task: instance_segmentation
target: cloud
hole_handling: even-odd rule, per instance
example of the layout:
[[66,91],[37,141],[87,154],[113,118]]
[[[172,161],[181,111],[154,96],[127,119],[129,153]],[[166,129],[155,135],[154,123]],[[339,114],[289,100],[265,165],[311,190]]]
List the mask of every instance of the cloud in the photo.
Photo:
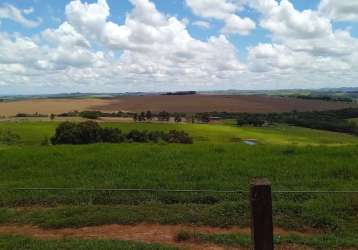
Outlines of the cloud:
[[76,47],[84,47],[89,48],[90,46],[90,42],[82,35],[75,30],[74,27],[67,22],[63,22],[56,30],[51,29],[47,29],[42,32],[42,35],[46,40],[55,45],[65,46],[69,48]]
[[33,8],[27,9],[26,9],[22,11],[18,9],[14,6],[9,4],[4,4],[0,6],[0,20],[3,19],[8,19],[18,23],[26,27],[30,28],[34,28],[40,25],[41,21],[41,19],[33,20],[28,19],[22,14],[24,13],[25,15],[29,14],[33,12]]
[[283,38],[287,37],[301,39],[308,39],[323,36],[329,34],[332,28],[329,19],[321,16],[316,11],[308,10],[300,11],[296,10],[291,2],[287,0],[283,0],[279,3],[274,0],[260,1],[262,0],[255,0],[249,3],[252,7],[260,12],[263,17],[260,22],[261,26],[273,33],[274,36]]
[[200,21],[195,21],[192,23],[193,25],[203,29],[210,29],[211,26],[210,23],[205,21],[199,20]]
[[31,8],[25,9],[24,8],[23,13],[27,15],[28,15],[34,12],[34,8],[33,7],[29,7]]
[[[190,24],[207,28],[211,19],[222,20],[224,24],[218,35],[212,36],[205,40],[198,39],[191,35],[188,21],[160,12],[151,0],[130,0],[132,7],[119,22],[117,17],[110,18],[111,10],[106,0],[99,0],[89,3],[77,0],[68,3],[65,9],[65,19],[58,27],[46,29],[30,37],[17,33],[0,33],[0,86],[16,86],[20,89],[31,86],[88,91],[141,91],[170,89],[231,88],[256,88],[319,87],[330,84],[338,85],[347,83],[354,84],[358,76],[358,39],[352,36],[348,29],[334,29],[330,19],[319,10],[298,10],[289,0],[253,0],[199,1],[191,0],[193,13],[205,19]],[[238,55],[238,47],[232,43],[229,35],[235,33],[248,34],[253,28],[245,28],[250,21],[238,15],[244,9],[257,12],[257,23],[268,32],[270,41],[253,43],[247,47],[247,58],[241,60]]]
[[263,1],[255,0],[250,3],[252,7],[261,12],[262,16],[260,23],[262,27],[270,31],[274,42],[282,44],[294,51],[309,53],[314,56],[329,56],[333,57],[342,56],[349,56],[356,47],[357,45],[357,39],[353,38],[349,32],[345,30],[334,30],[330,21],[327,17],[320,15],[319,11],[307,10],[299,11],[295,9],[292,3],[287,0],[283,0],[279,3],[274,0]]
[[257,0],[250,3],[250,6],[260,12],[262,16],[260,23],[261,26],[271,32],[273,43],[259,44],[248,49],[248,67],[255,72],[261,72],[274,73],[282,75],[299,75],[300,80],[305,78],[315,80],[320,74],[323,79],[323,74],[331,77],[330,83],[334,79],[338,80],[342,75],[348,74],[351,76],[357,66],[355,63],[357,60],[358,39],[352,37],[348,30],[333,30],[330,20],[326,17],[321,15],[318,11],[310,10],[297,11],[289,0],[283,0],[279,3],[274,0],[262,1]]
[[321,0],[321,1],[318,8],[320,13],[328,17],[333,20],[340,21],[358,21],[358,1],[354,0]]
[[232,14],[225,19],[225,25],[223,29],[222,28],[223,33],[231,34],[235,34],[236,33],[242,35],[248,35],[250,34],[252,30],[256,28],[256,24],[249,18],[245,17],[246,18],[242,18],[236,15]]
[[224,21],[224,26],[221,32],[228,34],[233,34],[248,35],[257,27],[254,21],[247,17],[242,18],[234,13],[238,12],[242,6],[236,3],[232,2],[228,0],[209,0],[205,1],[199,0],[186,0],[186,3],[195,15],[206,18],[211,18]]
[[[81,84],[104,84],[108,87],[114,84],[146,86],[150,83],[162,86],[172,85],[177,86],[190,83],[191,87],[210,85],[216,82],[230,81],[232,77],[240,74],[245,70],[245,66],[239,62],[235,46],[223,35],[210,37],[207,41],[198,40],[192,37],[188,31],[185,22],[174,17],[163,14],[158,11],[153,3],[147,0],[132,0],[133,10],[127,14],[123,25],[108,20],[109,14],[108,2],[101,0],[91,4],[73,1],[66,6],[66,21],[56,29],[47,29],[41,33],[40,41],[36,41],[30,38],[18,38],[14,40],[7,36],[7,46],[0,46],[0,53],[16,52],[16,48],[22,40],[32,44],[36,53],[29,54],[28,62],[20,62],[16,60],[2,62],[12,64],[18,63],[26,66],[26,81],[38,82],[39,80],[50,82],[57,76],[56,84],[60,82],[64,84],[71,82]],[[23,58],[17,54],[4,54],[4,58]],[[18,53],[24,53],[21,49]]]
[[79,0],[74,0],[76,1],[72,1],[66,6],[65,11],[68,22],[74,27],[82,34],[86,35],[90,35],[92,39],[97,38],[101,36],[102,30],[110,13],[110,10],[106,0],[98,0],[98,2],[93,4],[83,3]]

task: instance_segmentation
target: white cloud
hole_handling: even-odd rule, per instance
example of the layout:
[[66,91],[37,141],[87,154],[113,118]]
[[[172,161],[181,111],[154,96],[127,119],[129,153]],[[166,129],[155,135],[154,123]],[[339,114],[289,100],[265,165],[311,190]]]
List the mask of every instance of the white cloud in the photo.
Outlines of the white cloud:
[[102,31],[105,24],[106,20],[110,13],[109,7],[106,0],[98,0],[98,2],[93,4],[83,3],[79,0],[75,0],[70,2],[66,7],[65,11],[68,22],[76,28],[82,34],[87,35],[91,35],[91,39],[101,36]]
[[225,19],[225,25],[223,29],[221,30],[225,33],[230,34],[234,34],[236,33],[242,35],[248,35],[250,34],[252,30],[256,28],[256,24],[249,18],[245,17],[246,18],[242,18],[236,15],[232,14]]
[[[201,1],[189,0],[193,5],[193,12],[204,19],[190,24],[207,28],[213,28],[208,21],[212,19],[222,20],[224,24],[220,35],[210,37],[206,40],[199,40],[191,35],[186,18],[181,19],[159,12],[154,3],[148,0],[129,0],[134,7],[122,18],[114,17],[109,22],[110,8],[106,1],[102,0],[89,4],[79,0],[74,0],[67,5],[65,11],[65,20],[56,28],[46,29],[30,38],[17,33],[0,33],[0,85],[42,86],[57,87],[61,86],[65,89],[75,89],[99,91],[139,91],[165,89],[234,88],[311,87],[333,84],[354,83],[358,76],[358,39],[352,36],[349,30],[333,29],[330,19],[318,10],[297,10],[292,3],[287,0],[278,1],[274,0],[229,0]],[[237,13],[246,8],[259,12],[258,20],[261,27],[267,31],[271,40],[264,43],[253,44],[247,48],[248,56],[245,64],[238,58],[237,47],[231,42],[227,35],[232,33],[247,34],[254,28],[254,23],[249,27],[250,19],[241,18]],[[112,20],[123,20],[120,24]]]
[[38,57],[41,52],[39,47],[32,39],[24,37],[15,37],[13,38],[6,34],[0,33],[0,64],[29,64],[33,62],[33,57]]
[[209,0],[205,1],[199,0],[186,0],[186,4],[188,5],[195,15],[206,18],[212,18],[224,21],[224,26],[222,30],[223,33],[232,34],[248,35],[257,27],[254,21],[247,17],[243,18],[236,14],[242,7],[239,3],[239,1],[235,2],[231,2],[230,0]]
[[315,81],[318,75],[324,79],[323,75],[329,76],[332,79],[326,80],[326,84],[334,79],[340,82],[339,78],[347,74],[351,77],[356,67],[355,61],[357,60],[358,40],[350,35],[348,30],[333,30],[330,20],[316,11],[312,10],[297,11],[289,0],[283,0],[279,3],[274,0],[261,1],[257,0],[250,3],[250,6],[259,11],[262,15],[260,25],[264,28],[271,32],[273,43],[260,44],[249,48],[248,65],[252,71],[260,72],[275,73],[283,75],[298,75],[300,80],[307,78]]
[[24,8],[23,13],[27,15],[28,15],[34,12],[34,8],[33,7],[29,7],[31,8],[25,9]]
[[224,20],[227,16],[231,14],[236,12],[238,10],[238,6],[235,4],[228,1],[222,0],[209,0],[205,1],[199,0],[186,0],[186,3],[191,9],[195,15],[204,17],[208,18],[212,18]]
[[64,22],[64,23],[60,25],[58,29],[54,30],[50,29],[46,29],[46,30],[42,32],[42,35],[46,40],[55,45],[65,46],[70,48],[73,47],[79,46],[80,47],[85,47],[89,48],[90,44],[88,40],[82,35],[75,30],[68,22]]
[[0,8],[0,20],[3,19],[8,19],[18,23],[26,27],[31,28],[38,27],[36,26],[40,25],[41,21],[40,19],[34,20],[27,19],[22,13],[22,12],[25,14],[29,14],[33,12],[33,8],[23,10],[23,11],[20,10],[14,6],[9,4],[3,4]]
[[358,21],[358,1],[354,0],[321,0],[321,1],[318,8],[320,13],[330,18],[331,19],[339,21]]
[[271,32],[277,37],[285,37],[301,39],[308,39],[323,36],[329,34],[332,28],[329,19],[321,16],[315,11],[311,10],[297,11],[289,0],[282,0],[279,4],[274,0],[268,0],[264,1],[256,0],[251,2],[251,6],[261,12],[263,16],[260,25]]
[[206,29],[210,29],[211,26],[210,23],[205,21],[199,20],[200,21],[195,21],[192,23],[193,25],[198,27],[201,28]]
[[[20,38],[33,45],[37,53],[30,54],[26,70],[27,81],[38,82],[41,74],[41,81],[51,81],[57,76],[56,85],[59,81],[65,84],[71,82],[93,84],[97,83],[106,85],[117,84],[145,86],[149,83],[167,86],[168,83],[177,86],[183,84],[188,84],[200,86],[225,81],[240,74],[246,69],[238,60],[235,46],[229,42],[225,36],[211,37],[206,41],[201,41],[193,38],[189,33],[184,21],[163,14],[158,11],[153,3],[147,0],[135,0],[131,1],[134,6],[133,10],[128,13],[122,25],[107,20],[110,12],[106,1],[100,0],[96,3],[89,4],[78,1],[71,2],[66,8],[67,21],[62,24],[56,29],[48,29],[42,32],[41,40],[37,42],[29,38]],[[8,38],[8,46],[0,46],[0,53],[16,52],[15,47],[21,44]],[[5,54],[3,58],[23,58],[17,54],[13,55]],[[21,63],[15,60],[0,63],[10,64]],[[96,44],[98,51],[94,50],[92,44]],[[18,53],[24,53],[20,49]],[[32,76],[28,76],[30,71]]]

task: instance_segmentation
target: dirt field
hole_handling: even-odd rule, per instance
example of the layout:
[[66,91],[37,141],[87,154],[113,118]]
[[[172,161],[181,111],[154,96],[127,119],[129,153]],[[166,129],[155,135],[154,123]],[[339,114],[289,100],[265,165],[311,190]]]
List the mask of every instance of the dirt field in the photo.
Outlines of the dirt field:
[[[230,247],[226,247],[218,245],[192,241],[187,241],[179,242],[175,240],[176,234],[182,230],[190,232],[196,232],[212,234],[238,233],[246,235],[250,234],[250,228],[237,228],[239,227],[229,228],[198,227],[187,225],[169,225],[149,224],[127,225],[119,225],[107,225],[78,228],[50,229],[44,229],[29,225],[0,225],[0,235],[19,235],[32,237],[44,240],[63,239],[75,238],[84,239],[94,239],[123,240],[136,241],[148,243],[157,243],[174,246],[181,249],[204,250],[228,250],[232,249],[243,250],[247,248]],[[275,228],[275,235],[299,235],[306,236],[310,234],[292,231],[288,231],[279,228]],[[304,246],[286,245],[276,246],[276,249],[283,250],[304,250],[312,249]]]
[[138,112],[148,110],[156,112],[164,110],[170,112],[185,112],[190,113],[215,111],[238,112],[282,112],[295,110],[300,111],[338,109],[351,106],[351,104],[312,100],[306,100],[290,98],[263,96],[251,96],[209,95],[189,95],[185,96],[126,96],[113,99],[109,104],[97,106],[97,109],[104,110],[121,110],[136,111]]
[[31,100],[27,100],[10,102],[0,102],[0,116],[12,116],[18,113],[26,113],[31,114],[37,112],[41,114],[49,114],[53,113],[56,114],[78,110],[79,111],[84,110],[91,109],[96,106],[103,105],[110,105],[110,101],[102,99],[35,99]]
[[353,105],[339,102],[332,102],[313,100],[306,100],[290,98],[263,96],[240,96],[218,95],[188,95],[186,96],[125,96],[112,99],[39,99],[0,103],[0,116],[13,116],[19,113],[35,113],[48,114],[52,113],[57,114],[76,110],[80,111],[82,110],[121,111],[132,111],[139,112],[149,110],[156,112],[164,110],[170,112],[182,112],[191,113],[216,111],[239,112],[282,112],[295,110],[302,111],[338,109],[351,106]]

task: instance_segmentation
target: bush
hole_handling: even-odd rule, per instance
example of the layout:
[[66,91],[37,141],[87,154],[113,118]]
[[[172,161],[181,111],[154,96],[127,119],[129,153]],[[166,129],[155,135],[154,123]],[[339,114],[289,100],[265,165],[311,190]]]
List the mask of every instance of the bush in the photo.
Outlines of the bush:
[[125,139],[126,139],[124,134],[122,134],[121,130],[120,130],[117,128],[105,128],[101,129],[101,138],[103,142],[114,143],[120,143],[125,141]]
[[192,239],[192,235],[189,232],[181,230],[182,231],[179,231],[175,237],[175,241],[178,242],[188,241]]
[[146,135],[148,136],[148,140],[154,142],[158,143],[156,142],[164,141],[165,139],[166,134],[164,132],[160,131],[151,131]]
[[125,141],[132,142],[158,142],[162,141],[170,143],[179,143],[190,144],[194,142],[188,134],[183,131],[179,131],[173,130],[168,133],[165,133],[161,131],[151,131],[151,132],[135,130],[131,130],[128,134],[124,134],[117,128],[101,128],[95,121],[88,121],[79,123],[64,122],[59,125],[56,129],[55,135],[51,139],[51,144],[87,144],[103,142],[110,143],[120,143]]
[[62,122],[56,129],[55,136],[51,138],[51,143],[55,145],[56,144],[80,144],[79,133],[78,125],[76,123],[68,122]]
[[127,134],[127,136],[126,137],[128,141],[135,142],[147,142],[148,140],[148,135],[146,131],[132,130]]
[[171,130],[168,134],[167,137],[166,141],[169,143],[177,143],[188,144],[192,144],[193,142],[192,136],[191,138],[186,132],[182,131]]
[[20,140],[21,139],[19,135],[9,130],[4,130],[6,131],[0,131],[0,144],[12,145],[18,143]]
[[85,121],[87,122],[76,123],[68,122],[64,122],[59,125],[56,130],[55,136],[51,138],[52,144],[87,144],[100,142],[102,141],[101,136],[101,129],[99,125],[95,122],[91,121]]
[[78,124],[77,123],[78,128],[79,138],[81,142],[81,143],[88,144],[92,143],[101,142],[102,141],[101,134],[102,130],[100,126],[96,122],[92,121],[85,121],[87,122],[82,122]]

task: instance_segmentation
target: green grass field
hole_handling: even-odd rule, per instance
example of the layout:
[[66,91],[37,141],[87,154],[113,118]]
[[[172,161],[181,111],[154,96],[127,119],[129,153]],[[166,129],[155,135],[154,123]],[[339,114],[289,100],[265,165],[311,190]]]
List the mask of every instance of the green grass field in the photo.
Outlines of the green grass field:
[[[146,123],[102,123],[102,125],[112,127],[117,127],[124,131],[132,129],[147,130],[159,130],[168,131],[172,129],[185,130],[193,136],[196,144],[215,144],[230,143],[239,139],[257,139],[259,143],[266,144],[307,146],[308,145],[325,145],[329,146],[342,145],[358,145],[358,137],[346,134],[296,127],[292,127],[285,125],[261,128],[249,127],[237,127],[231,124],[225,125],[188,124]],[[45,136],[50,137],[53,135],[58,122],[0,122],[0,130],[4,130],[9,129],[14,132],[20,134],[24,145],[39,145]]]
[[[9,129],[21,136],[21,141],[18,145],[8,146],[0,145],[0,188],[38,187],[113,188],[144,188],[242,190],[247,191],[250,180],[255,177],[266,177],[270,179],[274,190],[356,190],[358,186],[358,137],[343,134],[286,126],[279,126],[263,128],[244,127],[240,128],[229,125],[123,123],[105,123],[104,126],[117,127],[125,131],[135,128],[142,130],[158,130],[183,129],[195,138],[193,145],[166,144],[141,144],[133,143],[113,144],[45,146],[40,145],[43,138],[52,136],[57,122],[2,122],[0,126],[0,130]],[[0,201],[3,208],[0,212],[0,223],[34,224],[44,227],[75,227],[116,223],[130,224],[144,222],[171,224],[187,223],[200,225],[223,226],[241,225],[249,226],[248,194],[182,193],[117,192],[61,191],[11,191],[1,190]],[[358,232],[358,194],[280,194],[274,193],[273,200],[275,225],[294,229],[311,228],[343,239],[346,248],[348,241],[354,247],[358,247],[358,243],[352,240]],[[254,146],[245,145],[240,139],[257,139],[258,144]],[[25,210],[18,210],[18,206],[31,207]]]

